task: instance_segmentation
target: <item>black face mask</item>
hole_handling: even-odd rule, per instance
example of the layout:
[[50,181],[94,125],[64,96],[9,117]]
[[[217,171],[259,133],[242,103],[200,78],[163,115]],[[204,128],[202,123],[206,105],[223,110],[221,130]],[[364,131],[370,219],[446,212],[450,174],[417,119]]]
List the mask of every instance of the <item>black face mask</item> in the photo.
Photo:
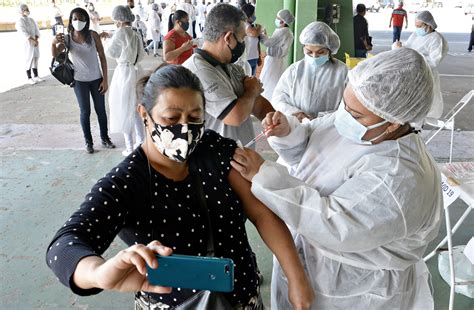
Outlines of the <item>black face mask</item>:
[[242,43],[238,41],[234,33],[233,35],[234,37],[237,43],[237,44],[234,49],[230,48],[229,44],[227,44],[227,45],[231,52],[232,57],[231,58],[230,63],[235,63],[241,56],[244,53],[245,49],[245,43]]
[[189,29],[189,25],[191,25],[187,22],[185,22],[181,21],[181,23],[180,27],[185,31],[187,31]]

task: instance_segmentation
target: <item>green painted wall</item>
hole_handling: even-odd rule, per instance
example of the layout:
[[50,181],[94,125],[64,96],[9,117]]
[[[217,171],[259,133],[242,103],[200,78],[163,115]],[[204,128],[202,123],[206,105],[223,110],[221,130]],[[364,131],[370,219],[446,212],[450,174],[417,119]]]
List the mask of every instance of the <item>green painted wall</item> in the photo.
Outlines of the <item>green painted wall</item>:
[[295,16],[295,22],[291,28],[294,34],[295,38],[293,46],[288,56],[288,62],[292,63],[303,58],[302,46],[299,42],[299,35],[306,25],[316,20],[323,20],[324,14],[324,9],[327,4],[339,4],[341,7],[341,18],[339,24],[331,27],[337,32],[341,40],[341,46],[336,57],[344,61],[344,53],[347,52],[351,55],[354,55],[353,28],[353,21],[352,23],[353,11],[352,0],[258,0],[256,13],[257,19],[257,23],[262,24],[267,29],[267,33],[271,35],[275,29],[274,22],[276,14],[280,9],[285,8],[293,12]]

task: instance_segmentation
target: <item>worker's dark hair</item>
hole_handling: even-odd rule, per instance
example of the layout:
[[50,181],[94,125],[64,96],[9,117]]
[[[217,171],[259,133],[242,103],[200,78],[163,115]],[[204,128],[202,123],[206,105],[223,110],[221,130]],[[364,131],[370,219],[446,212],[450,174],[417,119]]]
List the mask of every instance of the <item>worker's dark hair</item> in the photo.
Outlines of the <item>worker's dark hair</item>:
[[193,90],[200,93],[202,97],[204,108],[205,106],[205,99],[202,85],[198,77],[188,69],[180,65],[172,65],[164,63],[158,67],[150,74],[139,80],[137,84],[137,90],[138,98],[141,98],[140,103],[144,106],[148,113],[151,113],[151,111],[156,104],[159,96],[164,90],[172,88],[178,89],[185,88]]
[[74,13],[75,14],[79,15],[84,18],[86,23],[85,27],[78,33],[80,33],[84,36],[86,44],[91,46],[92,42],[92,38],[91,33],[89,29],[90,23],[90,19],[89,15],[86,10],[85,10],[81,8],[74,8],[70,13],[69,19],[69,23],[67,29],[69,34],[71,35],[75,31],[72,25],[73,17]]
[[173,29],[176,22],[177,21],[188,16],[188,15],[185,11],[181,10],[177,10],[169,16],[168,27],[168,31],[170,31]]
[[244,5],[243,5],[241,9],[247,16],[247,18],[249,18],[254,15],[255,11],[255,7],[252,4],[248,3]]
[[363,4],[358,4],[356,7],[356,11],[358,14],[363,13],[366,11],[366,6]]

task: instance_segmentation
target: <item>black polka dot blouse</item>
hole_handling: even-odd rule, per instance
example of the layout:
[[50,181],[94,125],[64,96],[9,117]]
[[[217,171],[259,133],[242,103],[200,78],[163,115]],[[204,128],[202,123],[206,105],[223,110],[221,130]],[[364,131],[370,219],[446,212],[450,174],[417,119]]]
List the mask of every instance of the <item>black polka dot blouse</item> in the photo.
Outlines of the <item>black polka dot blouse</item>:
[[[153,240],[157,240],[173,249],[175,254],[206,256],[208,223],[198,204],[199,200],[191,176],[177,182],[168,179],[149,166],[145,154],[141,148],[137,148],[133,153],[96,183],[79,208],[57,232],[48,248],[46,257],[47,263],[62,283],[70,288],[75,293],[82,296],[100,293],[99,289],[82,290],[74,285],[72,277],[77,264],[84,257],[103,254],[117,235],[129,246],[139,243],[147,244]],[[245,229],[246,218],[240,200],[233,192],[227,179],[230,168],[230,161],[236,147],[236,142],[207,130],[192,155],[196,161],[212,225],[216,257],[231,258],[234,262],[235,281],[234,292],[224,294],[232,305],[247,303],[251,297],[257,295],[258,285],[257,267],[252,255]],[[197,291],[178,288],[174,288],[171,294],[150,294],[156,301],[176,306],[190,297]]]

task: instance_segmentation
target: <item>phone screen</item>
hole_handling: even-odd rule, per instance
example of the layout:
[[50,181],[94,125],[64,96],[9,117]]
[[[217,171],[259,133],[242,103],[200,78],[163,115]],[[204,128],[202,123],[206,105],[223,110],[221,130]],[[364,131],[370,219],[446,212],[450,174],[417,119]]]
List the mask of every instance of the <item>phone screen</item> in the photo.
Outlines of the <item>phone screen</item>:
[[64,33],[64,26],[62,25],[56,25],[56,33]]

